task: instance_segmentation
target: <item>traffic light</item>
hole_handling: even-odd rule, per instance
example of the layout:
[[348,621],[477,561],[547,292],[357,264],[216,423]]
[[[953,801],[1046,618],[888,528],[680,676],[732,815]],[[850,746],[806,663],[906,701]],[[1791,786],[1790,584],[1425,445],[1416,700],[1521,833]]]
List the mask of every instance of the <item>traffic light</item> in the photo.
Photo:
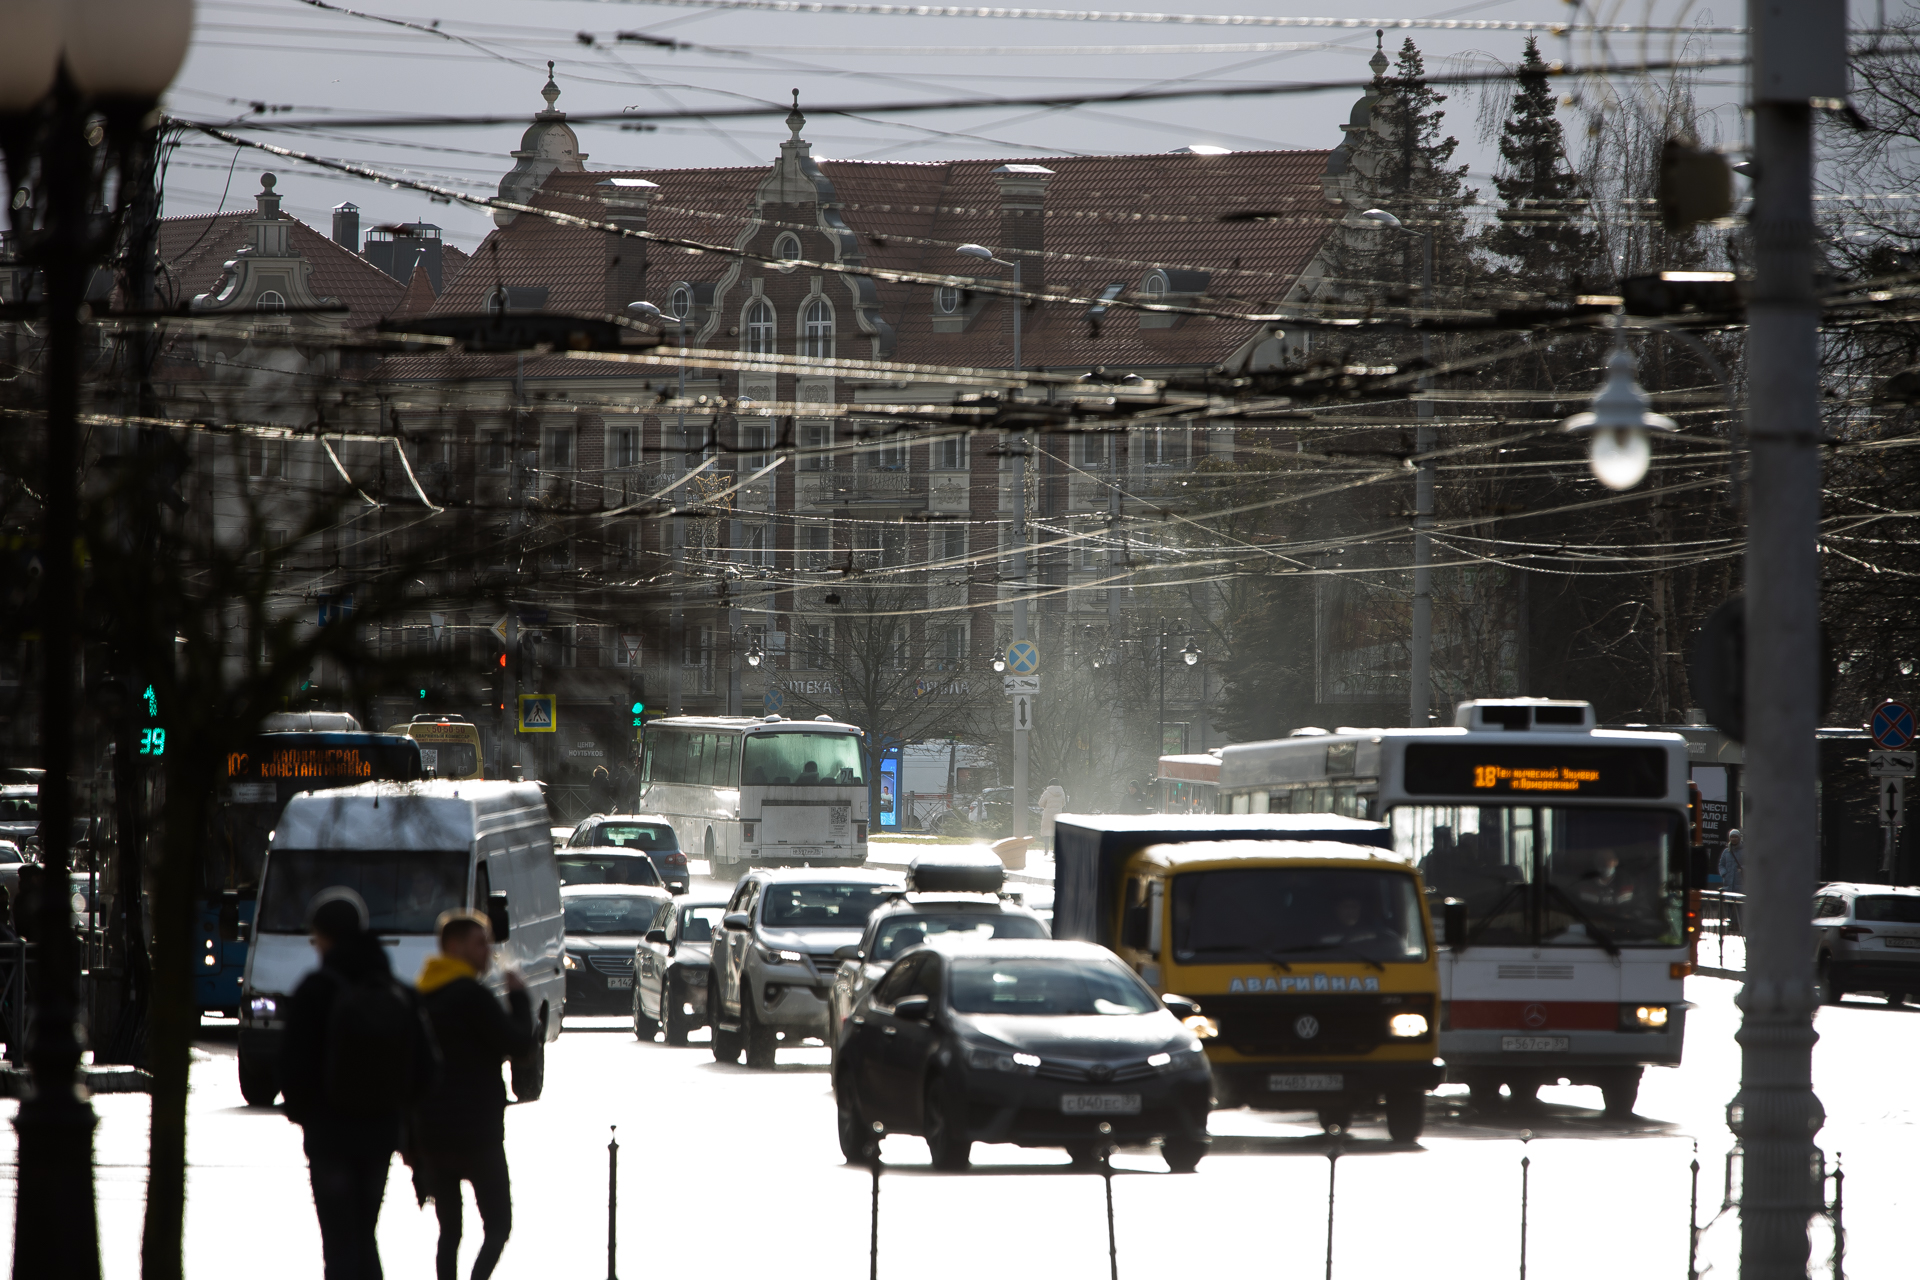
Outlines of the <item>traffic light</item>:
[[645,707],[644,702],[636,700],[632,705],[631,711],[632,717],[632,726],[637,727],[642,726]]
[[497,656],[496,663],[489,672],[489,701],[495,710],[505,710],[508,656],[503,652]]

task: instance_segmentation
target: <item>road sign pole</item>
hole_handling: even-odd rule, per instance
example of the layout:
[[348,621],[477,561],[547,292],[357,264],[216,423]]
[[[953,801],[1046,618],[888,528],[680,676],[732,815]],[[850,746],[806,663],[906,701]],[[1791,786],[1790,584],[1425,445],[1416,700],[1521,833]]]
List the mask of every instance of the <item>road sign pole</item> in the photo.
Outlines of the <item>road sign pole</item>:
[[[1012,570],[1015,586],[1013,606],[1013,640],[1016,645],[1027,640],[1027,581],[1026,458],[1025,437],[1016,437],[1013,473],[1013,525],[1014,549]],[[1020,837],[1028,836],[1029,756],[1029,729],[1017,726],[1013,732],[1014,767],[1013,836]],[[1019,307],[1014,307],[1015,325],[1019,324]]]

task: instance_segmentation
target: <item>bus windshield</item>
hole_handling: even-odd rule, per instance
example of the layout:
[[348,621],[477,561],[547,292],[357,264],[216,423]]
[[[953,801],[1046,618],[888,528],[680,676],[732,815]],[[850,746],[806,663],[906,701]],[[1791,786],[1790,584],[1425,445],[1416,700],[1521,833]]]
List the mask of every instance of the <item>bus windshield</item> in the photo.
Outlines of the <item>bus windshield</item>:
[[1413,877],[1400,872],[1330,868],[1270,868],[1189,872],[1174,877],[1172,941],[1176,958],[1183,964],[1246,961],[1291,964],[1303,961],[1363,962],[1368,963],[1425,961],[1429,949]]
[[843,731],[834,733],[790,732],[755,734],[746,737],[741,779],[744,785],[801,786],[815,785],[866,786],[858,736]]
[[1418,864],[1434,901],[1457,897],[1466,903],[1468,942],[1495,945],[1618,945],[1677,946],[1684,942],[1680,877],[1684,866],[1685,836],[1679,815],[1666,811],[1544,807],[1396,806],[1389,816],[1397,851]]

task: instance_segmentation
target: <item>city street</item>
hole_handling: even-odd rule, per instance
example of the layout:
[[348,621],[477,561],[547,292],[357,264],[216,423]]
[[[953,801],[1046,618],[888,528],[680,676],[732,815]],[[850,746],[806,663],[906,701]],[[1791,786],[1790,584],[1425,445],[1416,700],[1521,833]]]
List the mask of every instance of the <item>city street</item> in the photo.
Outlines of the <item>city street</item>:
[[[868,1236],[868,1176],[840,1161],[822,1050],[783,1051],[773,1074],[716,1066],[705,1048],[638,1044],[622,1022],[573,1021],[550,1051],[546,1097],[507,1112],[517,1223],[498,1275],[552,1280],[605,1274],[607,1126],[620,1126],[622,1275],[751,1265],[796,1278],[863,1275]],[[1603,1123],[1595,1089],[1545,1089],[1537,1112],[1488,1119],[1467,1114],[1464,1090],[1448,1089],[1430,1101],[1429,1131],[1417,1150],[1389,1148],[1378,1124],[1362,1123],[1339,1166],[1335,1274],[1372,1277],[1408,1269],[1460,1278],[1518,1273],[1521,1129],[1532,1129],[1529,1272],[1541,1276],[1684,1275],[1690,1142],[1700,1140],[1702,1219],[1720,1204],[1726,1134],[1720,1115],[1738,1077],[1736,983],[1695,977],[1685,1067],[1648,1073],[1636,1125]],[[1156,1153],[1126,1150],[1115,1158],[1114,1192],[1121,1274],[1190,1273],[1196,1261],[1218,1256],[1246,1274],[1320,1274],[1326,1230],[1327,1145],[1306,1116],[1216,1112],[1214,1150],[1194,1176],[1167,1175]],[[889,1138],[882,1191],[881,1274],[933,1280],[1001,1268],[1074,1280],[1107,1274],[1101,1180],[1067,1172],[1064,1153],[980,1146],[971,1174],[931,1175],[918,1138]],[[321,1261],[298,1132],[276,1112],[245,1107],[235,1080],[232,1037],[210,1024],[194,1069],[188,1273],[319,1277]],[[1920,1014],[1863,998],[1820,1013],[1815,1078],[1830,1118],[1821,1145],[1847,1157],[1848,1270],[1867,1277],[1906,1266],[1907,1165],[1917,1112],[1903,1083],[1920,1048]],[[136,1277],[146,1148],[144,1096],[97,1098],[101,1248],[108,1280]],[[435,1229],[397,1163],[380,1231],[389,1276],[429,1275]],[[1731,1274],[1738,1234],[1731,1214],[1706,1236],[1702,1261]],[[12,1128],[0,1129],[7,1179],[13,1178]],[[470,1204],[464,1259],[479,1242]],[[1827,1255],[1826,1233],[1816,1230],[1816,1263]]]

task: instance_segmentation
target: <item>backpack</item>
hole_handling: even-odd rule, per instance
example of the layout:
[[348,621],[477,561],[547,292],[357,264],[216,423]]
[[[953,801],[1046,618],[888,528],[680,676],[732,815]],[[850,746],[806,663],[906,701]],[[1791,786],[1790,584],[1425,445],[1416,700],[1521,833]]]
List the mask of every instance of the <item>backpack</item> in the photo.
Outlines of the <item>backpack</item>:
[[422,1039],[420,1014],[410,992],[385,973],[356,982],[336,974],[336,993],[328,1023],[324,1084],[328,1102],[343,1115],[366,1117],[398,1114],[416,1099],[417,1048]]

